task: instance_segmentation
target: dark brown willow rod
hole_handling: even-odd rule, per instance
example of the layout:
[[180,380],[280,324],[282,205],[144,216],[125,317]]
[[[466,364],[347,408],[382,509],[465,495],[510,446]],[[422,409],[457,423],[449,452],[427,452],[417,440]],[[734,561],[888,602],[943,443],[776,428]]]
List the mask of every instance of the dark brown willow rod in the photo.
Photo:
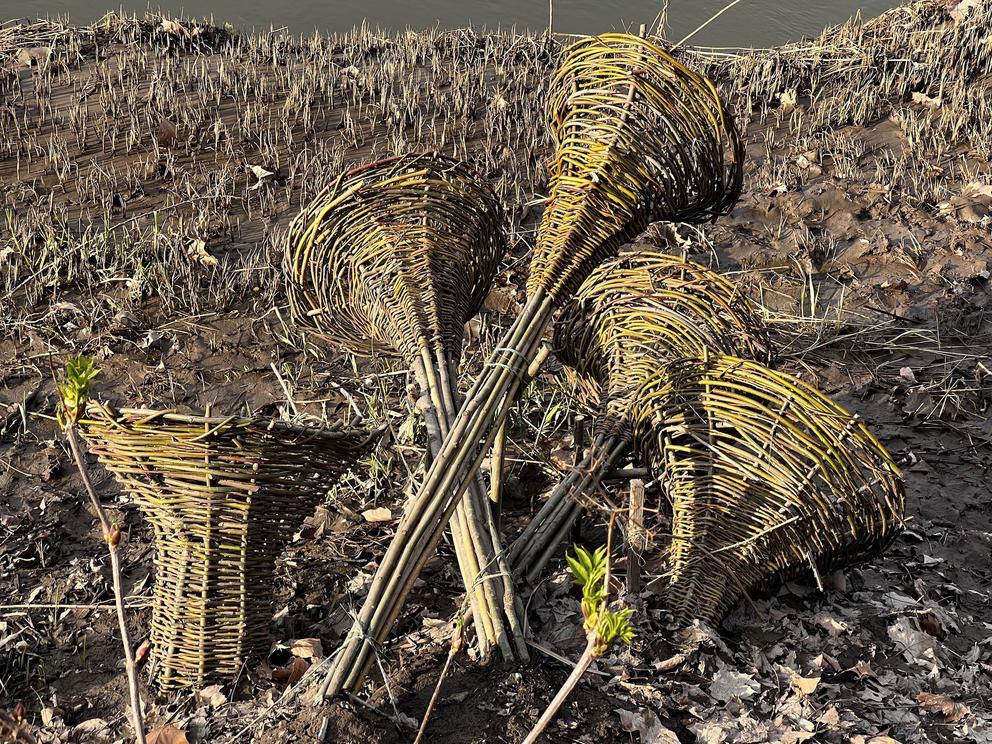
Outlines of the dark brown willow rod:
[[549,91],[549,124],[556,151],[549,165],[549,196],[538,234],[529,280],[527,303],[474,384],[414,500],[406,524],[401,526],[373,580],[372,588],[335,663],[320,690],[326,696],[360,686],[376,646],[384,641],[416,576],[435,546],[458,499],[477,471],[499,427],[526,380],[556,306],[566,299],[598,264],[636,236],[653,220],[700,221],[728,212],[739,196],[742,176],[742,146],[735,128],[713,84],[640,36],[609,34],[580,40],[563,51]]
[[585,504],[596,506],[594,494],[604,475],[618,465],[630,448],[631,430],[630,410],[642,382],[664,364],[678,358],[702,355],[707,350],[765,361],[770,358],[768,333],[761,319],[747,298],[727,279],[702,266],[653,249],[630,250],[605,262],[593,272],[564,306],[555,325],[554,345],[558,358],[571,370],[581,404],[601,422],[600,432],[580,464],[566,472],[541,509],[510,548],[510,563],[516,573],[530,581],[538,576],[570,530]]
[[[465,322],[477,313],[490,288],[505,249],[504,216],[495,195],[483,178],[465,163],[434,153],[391,158],[346,172],[317,196],[290,225],[284,264],[294,320],[317,331],[325,341],[361,354],[398,354],[410,365],[422,395],[418,404],[425,417],[431,456],[436,456],[460,406],[456,375]],[[475,478],[453,512],[451,533],[484,658],[494,644],[505,658],[528,657],[518,622],[518,606],[481,479]],[[405,514],[400,529],[411,518]]]

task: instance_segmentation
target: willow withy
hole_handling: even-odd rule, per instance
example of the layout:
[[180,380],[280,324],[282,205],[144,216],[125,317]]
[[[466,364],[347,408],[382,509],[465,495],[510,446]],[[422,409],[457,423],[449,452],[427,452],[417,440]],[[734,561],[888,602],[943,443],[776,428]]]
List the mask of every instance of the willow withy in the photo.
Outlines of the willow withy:
[[323,688],[327,695],[359,686],[368,667],[374,645],[383,642],[409,586],[385,579],[395,574],[414,575],[441,535],[436,525],[445,523],[480,466],[500,426],[525,383],[555,309],[599,263],[645,229],[652,220],[702,220],[727,212],[740,194],[742,145],[732,122],[712,83],[691,71],[661,49],[642,38],[625,34],[610,34],[580,40],[563,51],[549,89],[549,125],[556,150],[549,165],[549,193],[532,260],[527,302],[470,390],[412,504],[409,531],[397,534],[378,570],[371,590]]
[[[328,344],[363,354],[398,354],[411,368],[420,390],[419,406],[426,422],[430,455],[436,455],[460,404],[456,378],[465,322],[477,313],[488,292],[505,249],[504,216],[493,192],[480,175],[464,163],[436,154],[420,154],[387,159],[349,171],[334,181],[299,214],[290,227],[285,254],[285,268],[292,314],[298,323],[314,329]],[[518,608],[487,497],[478,478],[455,510],[450,529],[484,658],[495,645],[506,659],[528,656],[517,620]],[[407,587],[417,576],[414,570],[376,578]],[[403,535],[414,516],[408,512],[397,530]],[[400,605],[388,609],[398,614]]]
[[516,572],[530,580],[536,578],[570,530],[584,502],[590,500],[604,475],[617,466],[630,449],[631,427],[630,411],[641,384],[664,364],[678,358],[701,355],[707,350],[762,360],[770,358],[768,335],[760,317],[746,297],[728,280],[703,266],[654,250],[628,251],[596,268],[563,309],[555,325],[555,348],[557,356],[570,368],[582,405],[594,415],[599,414],[599,433],[579,464],[565,473],[540,510],[510,548],[510,562]]
[[676,618],[685,622],[698,618],[713,624],[751,591],[802,572],[820,573],[866,558],[884,548],[901,529],[905,502],[904,484],[888,453],[860,420],[800,381],[755,362],[721,355],[674,360],[643,383],[631,413],[634,424],[634,443],[643,461],[651,463],[672,523],[658,562],[665,571],[655,582]]
[[78,425],[91,451],[131,495],[151,525],[155,536],[155,579],[150,638],[149,675],[159,689],[198,688],[212,681],[231,683],[242,673],[245,663],[268,649],[273,600],[272,589],[276,559],[296,529],[321,501],[335,479],[371,448],[376,437],[360,430],[296,426],[267,419],[185,415],[169,410],[117,409],[90,400]]

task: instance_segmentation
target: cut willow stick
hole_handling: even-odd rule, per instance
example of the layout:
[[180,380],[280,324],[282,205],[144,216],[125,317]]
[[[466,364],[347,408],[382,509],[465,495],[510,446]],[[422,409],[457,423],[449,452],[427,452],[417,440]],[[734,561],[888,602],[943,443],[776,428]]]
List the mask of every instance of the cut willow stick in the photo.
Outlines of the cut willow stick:
[[416,576],[440,537],[438,525],[444,525],[482,462],[534,362],[555,309],[597,265],[656,220],[700,221],[728,212],[739,196],[742,172],[742,143],[713,84],[643,38],[627,34],[609,34],[580,40],[563,51],[549,91],[549,121],[556,152],[549,165],[549,197],[538,233],[524,307],[476,380],[374,578],[370,592],[321,691],[324,696],[358,688],[370,663],[373,649],[384,640]]
[[585,504],[596,508],[594,494],[600,483],[629,450],[631,431],[630,411],[641,384],[663,364],[676,358],[700,355],[708,350],[765,360],[772,356],[767,331],[751,303],[725,278],[707,268],[655,250],[622,253],[593,271],[562,311],[555,327],[555,346],[559,359],[571,370],[583,407],[604,414],[602,432],[582,462],[565,474],[533,520],[510,548],[510,563],[516,574],[534,582],[562,543]]
[[[477,313],[488,292],[505,248],[503,214],[495,196],[481,176],[464,163],[436,154],[422,154],[386,159],[346,172],[314,199],[293,221],[288,236],[284,264],[293,318],[314,329],[332,345],[367,354],[387,352],[400,355],[410,367],[421,393],[418,405],[426,422],[429,456],[436,457],[460,406],[456,367],[461,351],[464,323]],[[475,623],[480,652],[487,659],[495,646],[505,659],[526,658],[511,582],[483,484],[477,477],[469,483],[467,497],[457,503],[449,528]]]

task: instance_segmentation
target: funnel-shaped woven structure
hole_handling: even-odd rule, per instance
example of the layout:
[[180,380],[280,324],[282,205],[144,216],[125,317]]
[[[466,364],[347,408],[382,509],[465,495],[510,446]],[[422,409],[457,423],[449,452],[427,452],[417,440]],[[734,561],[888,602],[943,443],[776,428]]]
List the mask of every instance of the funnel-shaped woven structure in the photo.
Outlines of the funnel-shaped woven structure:
[[334,480],[369,449],[375,438],[363,431],[298,427],[265,419],[183,415],[172,412],[137,409],[118,410],[90,401],[79,427],[91,450],[135,500],[155,532],[155,578],[149,674],[160,691],[200,687],[211,681],[231,682],[242,672],[245,662],[268,649],[273,606],[272,588],[276,558],[292,535],[328,491]]
[[[549,165],[549,193],[532,260],[526,304],[469,393],[415,499],[419,515],[402,540],[394,540],[376,575],[415,572],[441,536],[436,526],[446,522],[462,492],[471,484],[498,430],[528,378],[554,311],[600,262],[656,219],[705,219],[726,212],[736,201],[740,192],[743,150],[737,133],[713,85],[646,40],[628,34],[612,34],[579,40],[562,52],[549,92],[549,124],[556,149]],[[407,592],[396,595],[376,581],[335,664],[321,689],[326,696],[358,687],[370,663],[373,644],[383,640]]]
[[514,570],[532,580],[539,574],[581,511],[581,501],[589,497],[609,470],[615,467],[629,448],[631,433],[630,413],[642,383],[672,359],[722,352],[766,361],[770,356],[767,330],[747,298],[728,280],[703,266],[654,250],[625,253],[607,261],[593,272],[563,309],[555,327],[555,350],[560,359],[571,368],[583,404],[604,417],[598,435],[580,463],[564,475],[543,506],[511,548],[510,557]]
[[697,618],[714,624],[740,599],[758,587],[814,567],[821,572],[865,558],[884,548],[901,528],[905,503],[904,486],[893,460],[860,420],[803,383],[751,361],[721,355],[675,360],[643,383],[631,414],[635,423],[634,443],[643,461],[650,462],[672,514],[671,537],[661,563],[666,567],[662,592],[676,617],[684,621]]
[[539,232],[528,284],[529,295],[543,290],[553,297],[566,297],[574,292],[592,269],[644,230],[653,221],[701,222],[729,211],[740,197],[743,149],[736,130],[712,83],[682,65],[660,48],[637,35],[607,34],[581,39],[566,50],[549,89],[549,122],[556,153],[549,165],[549,195]]
[[[456,382],[465,322],[477,313],[490,288],[505,248],[503,213],[494,194],[482,177],[466,164],[434,153],[386,159],[345,173],[326,189],[291,223],[284,261],[293,316],[299,323],[316,329],[333,345],[361,353],[397,353],[409,363],[420,386],[431,454],[435,456],[460,403]],[[476,624],[481,653],[487,657],[491,644],[499,647],[505,659],[528,655],[518,624],[509,570],[503,563],[499,538],[482,485],[477,479],[457,508],[451,526],[454,545]],[[413,581],[415,574],[388,577],[397,582]]]

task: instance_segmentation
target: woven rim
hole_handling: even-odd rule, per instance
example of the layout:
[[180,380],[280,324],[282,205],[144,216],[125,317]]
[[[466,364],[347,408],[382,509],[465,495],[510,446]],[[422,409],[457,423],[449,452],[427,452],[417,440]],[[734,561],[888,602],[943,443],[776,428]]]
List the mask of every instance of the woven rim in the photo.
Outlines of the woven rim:
[[389,158],[347,172],[333,182],[296,216],[290,227],[283,264],[294,318],[328,336],[334,343],[358,351],[399,351],[407,360],[415,357],[427,342],[457,357],[461,351],[464,323],[478,312],[489,290],[505,248],[503,212],[493,191],[483,178],[467,164],[436,153]]
[[549,93],[549,124],[556,152],[549,165],[549,196],[537,238],[528,286],[530,296],[540,287],[556,298],[570,295],[593,268],[656,220],[703,221],[728,212],[739,197],[742,180],[743,146],[733,122],[713,84],[643,38],[627,34],[609,34],[581,39],[563,50]]
[[235,679],[249,659],[267,650],[272,609],[272,586],[276,558],[304,518],[310,515],[338,476],[371,447],[377,435],[339,427],[315,428],[257,418],[184,415],[171,410],[116,409],[90,401],[79,427],[91,450],[133,497],[154,530],[156,550],[149,675],[161,691]]
[[863,559],[884,548],[901,529],[905,503],[904,483],[890,456],[859,419],[807,385],[757,363],[728,356],[713,356],[675,360],[643,383],[633,411],[635,445],[644,461],[651,463],[672,513],[671,532],[665,554],[664,594],[674,614],[683,621],[698,618],[714,623],[749,591],[814,567],[824,571]]
[[554,344],[559,357],[572,371],[582,405],[594,411],[606,404],[606,430],[616,432],[626,428],[635,394],[645,379],[662,365],[675,359],[717,352],[769,362],[771,356],[767,329],[751,302],[726,278],[700,265],[656,250],[624,254],[609,260],[594,271],[564,307],[555,328]]

